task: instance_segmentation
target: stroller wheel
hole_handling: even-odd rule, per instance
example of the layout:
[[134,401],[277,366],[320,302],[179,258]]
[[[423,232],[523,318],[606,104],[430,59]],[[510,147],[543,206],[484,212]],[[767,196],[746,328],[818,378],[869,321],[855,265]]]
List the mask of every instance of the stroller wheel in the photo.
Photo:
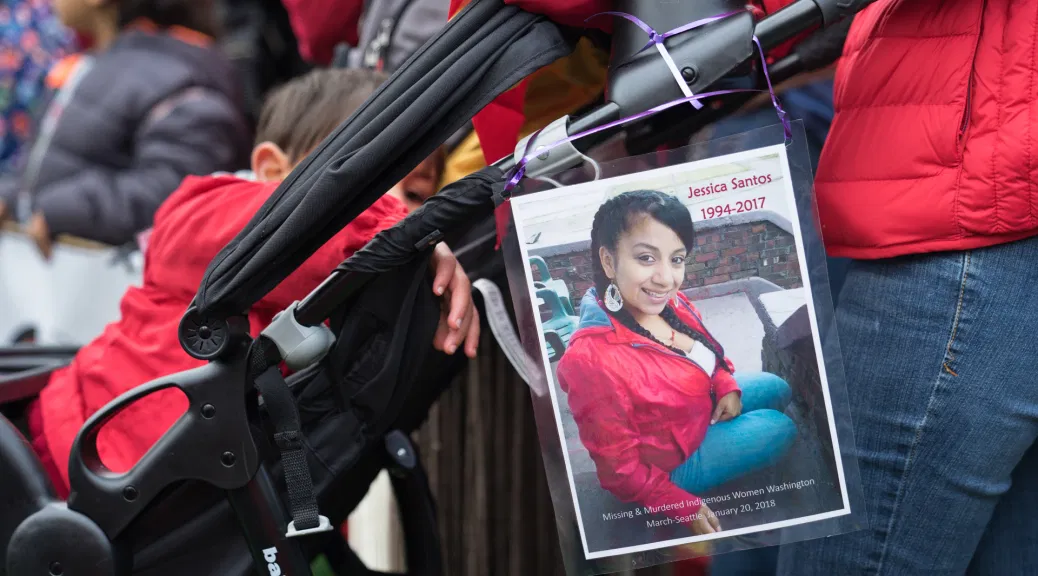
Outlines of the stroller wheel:
[[[91,576],[105,576],[123,573],[128,566],[103,531],[86,516],[70,510],[63,505],[51,504],[40,510],[28,518],[15,530],[8,547],[7,566],[11,574],[34,574],[58,576],[75,576],[79,574],[87,574]],[[40,538],[39,534],[46,534],[48,538]]]

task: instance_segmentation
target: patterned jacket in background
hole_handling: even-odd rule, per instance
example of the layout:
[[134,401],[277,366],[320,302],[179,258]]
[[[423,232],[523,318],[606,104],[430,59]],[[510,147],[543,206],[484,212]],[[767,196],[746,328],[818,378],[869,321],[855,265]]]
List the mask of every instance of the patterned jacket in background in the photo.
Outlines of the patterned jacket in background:
[[186,177],[247,167],[251,141],[236,71],[209,37],[181,28],[160,29],[140,21],[123,32],[105,51],[68,57],[56,66],[49,82],[61,87],[49,94],[47,106],[33,134],[34,146],[16,172],[0,177],[0,197],[23,220],[33,213],[42,213],[52,236],[66,234],[117,246],[133,241],[136,234],[150,227],[156,210]]
[[33,119],[39,116],[48,70],[74,47],[74,36],[63,27],[51,11],[47,0],[9,0],[0,5],[0,175],[9,172],[27,154],[34,125]]

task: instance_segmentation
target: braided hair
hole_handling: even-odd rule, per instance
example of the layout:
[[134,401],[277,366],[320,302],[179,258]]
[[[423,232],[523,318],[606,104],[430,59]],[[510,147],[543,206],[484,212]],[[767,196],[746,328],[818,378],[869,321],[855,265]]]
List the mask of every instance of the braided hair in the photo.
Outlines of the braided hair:
[[[639,190],[624,193],[610,199],[601,205],[594,217],[591,234],[591,256],[596,292],[601,298],[612,281],[606,274],[600,258],[600,248],[604,247],[612,253],[616,253],[621,235],[629,230],[636,222],[638,216],[649,216],[674,231],[689,251],[695,244],[694,228],[690,213],[675,196],[652,190]],[[694,329],[679,318],[672,306],[664,306],[661,316],[671,328],[701,343],[714,353],[718,360],[718,365],[727,369],[723,348],[715,339]],[[663,343],[637,322],[626,308],[622,307],[616,313],[605,308],[608,314],[630,330],[683,356],[687,352]]]

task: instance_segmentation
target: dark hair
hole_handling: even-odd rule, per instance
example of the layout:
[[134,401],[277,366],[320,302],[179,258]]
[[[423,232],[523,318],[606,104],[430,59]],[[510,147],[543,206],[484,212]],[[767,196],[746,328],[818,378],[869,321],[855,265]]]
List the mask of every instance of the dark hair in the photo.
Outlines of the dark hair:
[[[611,281],[606,274],[601,261],[600,248],[604,247],[612,253],[616,253],[621,236],[631,228],[639,217],[650,217],[674,231],[690,253],[695,244],[694,226],[689,211],[675,196],[652,190],[640,190],[623,193],[608,200],[600,206],[594,217],[591,234],[591,258],[593,265],[594,283],[598,297],[602,299]],[[726,368],[723,349],[713,337],[693,329],[680,319],[670,306],[666,306],[661,314],[662,318],[674,329],[705,345],[718,357],[719,365]],[[685,356],[685,352],[662,343],[636,321],[625,307],[616,312],[606,311],[623,325],[640,335],[660,344],[677,353]]]
[[119,16],[120,28],[140,19],[148,19],[160,28],[179,26],[216,38],[220,35],[220,28],[212,0],[116,0]]
[[270,141],[277,145],[292,159],[300,158],[321,142],[364,103],[389,76],[369,70],[334,68],[314,70],[290,81],[273,90],[263,104],[256,132],[256,143]]

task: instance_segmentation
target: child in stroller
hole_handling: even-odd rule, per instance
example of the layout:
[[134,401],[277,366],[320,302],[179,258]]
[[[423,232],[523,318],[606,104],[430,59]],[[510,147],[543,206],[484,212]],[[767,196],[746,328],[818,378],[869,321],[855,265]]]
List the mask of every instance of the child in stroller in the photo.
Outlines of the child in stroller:
[[[161,376],[205,364],[187,355],[177,341],[177,324],[190,302],[207,266],[225,244],[239,232],[295,165],[376,90],[385,77],[368,70],[316,70],[284,85],[269,97],[262,112],[251,158],[252,173],[187,178],[158,211],[146,251],[143,286],[129,288],[121,301],[121,318],[80,351],[70,365],[54,373],[28,413],[33,445],[62,497],[67,496],[69,456],[74,439],[87,418],[121,393]],[[430,158],[333,238],[248,313],[253,336],[269,324],[275,314],[311,291],[345,258],[365,245],[374,235],[405,217],[409,210],[400,198],[425,198],[436,192],[436,157]],[[166,389],[139,400],[107,424],[98,437],[99,452],[107,467],[115,471],[127,471],[188,407],[184,396]],[[452,355],[463,344],[466,355],[475,356],[480,327],[471,298],[469,281],[446,246],[441,244],[433,254],[434,290],[445,302],[433,347]]]

